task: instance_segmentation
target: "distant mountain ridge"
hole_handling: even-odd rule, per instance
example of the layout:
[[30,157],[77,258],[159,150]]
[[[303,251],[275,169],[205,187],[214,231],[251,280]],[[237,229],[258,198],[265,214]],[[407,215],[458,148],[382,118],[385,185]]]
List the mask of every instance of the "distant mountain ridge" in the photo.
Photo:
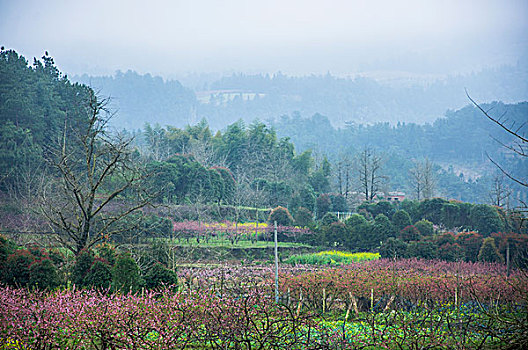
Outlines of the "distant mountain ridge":
[[197,103],[195,93],[191,90],[182,86],[178,81],[171,80],[165,81],[160,77],[148,74],[142,75],[130,70],[124,73],[118,70],[114,76],[91,76],[85,75],[72,77],[72,80],[89,86],[104,97],[110,97],[110,108],[117,113],[112,121],[115,128],[132,130],[143,128],[145,123],[158,123],[162,125],[179,125],[188,123],[193,121],[192,117]]
[[467,75],[452,76],[425,84],[421,82],[398,81],[382,82],[368,77],[340,78],[330,75],[293,77],[278,73],[274,75],[257,75],[235,74],[221,78],[196,91],[186,87],[174,80],[166,80],[149,74],[141,75],[132,71],[118,72],[113,76],[91,77],[87,75],[73,77],[72,80],[87,84],[104,95],[114,98],[114,107],[118,112],[114,123],[118,128],[140,129],[146,121],[153,124],[181,126],[194,123],[205,117],[213,129],[221,129],[239,119],[249,122],[256,120],[275,120],[281,116],[298,112],[305,117],[318,113],[327,116],[332,125],[340,127],[350,124],[370,124],[378,122],[409,122],[420,123],[431,122],[443,116],[447,110],[459,109],[468,104],[465,89],[477,100],[482,103],[497,101],[512,103],[528,100],[528,68],[520,63],[515,66],[502,66]]

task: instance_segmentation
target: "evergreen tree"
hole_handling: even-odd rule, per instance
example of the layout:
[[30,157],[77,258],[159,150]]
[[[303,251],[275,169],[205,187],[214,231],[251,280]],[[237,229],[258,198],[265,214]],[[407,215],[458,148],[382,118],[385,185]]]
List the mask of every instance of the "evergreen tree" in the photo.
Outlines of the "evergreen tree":
[[432,236],[434,233],[434,228],[433,223],[427,220],[419,220],[421,221],[417,221],[414,225],[418,230],[422,236]]
[[133,293],[138,291],[142,287],[144,282],[140,275],[140,271],[139,267],[134,259],[127,253],[118,256],[115,264],[112,269],[112,289],[115,291],[120,291],[124,293],[132,292]]
[[409,215],[406,211],[402,210],[398,210],[393,214],[392,219],[392,223],[395,229],[395,230],[400,231],[406,227],[411,225],[411,219]]
[[52,260],[48,258],[43,259],[34,261],[29,268],[29,285],[37,287],[40,289],[44,289],[51,290],[57,288],[61,283],[60,277],[56,267]]
[[72,269],[71,276],[72,283],[80,287],[84,287],[85,285],[84,280],[94,261],[95,257],[92,251],[87,249],[83,249],[75,258],[75,262]]
[[290,226],[292,225],[294,220],[290,213],[288,209],[280,206],[275,208],[271,211],[268,220],[272,225],[276,220],[277,224],[277,225],[284,226]]
[[477,204],[471,208],[469,219],[470,219],[472,227],[479,232],[482,236],[488,236],[492,233],[500,232],[504,229],[504,224],[499,215],[497,211],[494,207],[484,204]]
[[157,288],[163,286],[169,286],[176,285],[178,281],[176,273],[159,263],[155,263],[148,271],[145,276],[145,286],[150,289]]
[[504,258],[499,252],[495,244],[494,238],[488,237],[483,240],[478,256],[478,260],[484,262],[495,262],[504,263]]
[[107,289],[111,286],[112,280],[112,268],[110,264],[106,260],[99,258],[95,258],[90,268],[86,274],[83,281],[84,285],[91,288],[102,289]]

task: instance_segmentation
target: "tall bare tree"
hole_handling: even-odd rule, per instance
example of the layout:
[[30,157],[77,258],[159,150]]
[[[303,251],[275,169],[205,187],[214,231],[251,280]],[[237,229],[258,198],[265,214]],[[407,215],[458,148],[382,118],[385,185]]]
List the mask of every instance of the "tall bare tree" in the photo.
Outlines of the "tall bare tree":
[[359,185],[360,190],[368,201],[373,200],[377,193],[382,190],[382,188],[388,177],[382,175],[382,168],[383,162],[382,157],[370,148],[366,146],[356,158],[357,165]]
[[211,140],[203,139],[192,139],[189,143],[188,152],[194,156],[195,160],[205,167],[209,168],[214,166],[227,167],[227,160],[225,155],[219,155],[214,148]]
[[353,169],[352,162],[348,155],[345,154],[340,157],[336,164],[335,169],[335,176],[336,176],[338,192],[346,198],[348,198],[351,186],[352,175]]
[[489,194],[490,204],[500,207],[504,207],[504,206],[508,207],[509,199],[512,193],[511,189],[507,186],[504,180],[504,174],[500,173],[494,176],[492,180],[492,186]]
[[50,146],[47,150],[47,157],[52,173],[46,186],[40,196],[40,212],[47,220],[51,229],[63,245],[78,254],[82,249],[91,247],[105,238],[128,229],[122,225],[123,220],[150,203],[151,197],[142,186],[145,175],[132,159],[131,139],[107,132],[107,124],[112,115],[106,110],[107,99],[99,100],[92,91],[85,106],[86,118],[81,122],[70,122],[66,119],[59,146]]
[[146,155],[152,159],[156,161],[162,161],[167,159],[171,154],[171,150],[169,141],[166,135],[167,131],[158,124],[155,124],[153,128],[149,123],[146,123],[144,127],[143,137],[144,137],[146,144]]
[[427,199],[432,198],[435,194],[436,185],[436,181],[434,169],[434,165],[427,157],[425,160],[416,162],[414,167],[410,171],[410,179],[414,194],[417,200],[423,199]]

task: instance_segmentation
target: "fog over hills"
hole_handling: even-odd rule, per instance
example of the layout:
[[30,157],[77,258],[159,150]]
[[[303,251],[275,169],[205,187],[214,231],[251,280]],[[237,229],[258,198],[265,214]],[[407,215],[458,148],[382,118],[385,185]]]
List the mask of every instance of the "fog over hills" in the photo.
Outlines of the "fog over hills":
[[324,75],[290,76],[281,73],[252,75],[239,73],[218,78],[201,76],[187,77],[185,86],[175,80],[167,80],[148,74],[142,75],[134,71],[118,72],[111,76],[74,76],[73,80],[90,85],[102,95],[112,97],[112,107],[118,112],[113,125],[119,128],[135,129],[142,128],[145,122],[183,127],[205,118],[214,129],[221,129],[239,119],[249,122],[254,120],[271,121],[276,120],[281,116],[295,113],[307,118],[317,113],[326,116],[334,126],[341,127],[351,124],[370,124],[378,122],[389,122],[393,124],[400,122],[427,123],[443,116],[447,110],[461,108],[469,103],[464,89],[480,103],[499,101],[513,103],[528,100],[528,65],[519,63],[514,66],[501,66],[463,75],[448,76],[443,78],[423,78],[382,75],[385,78],[359,75],[352,78],[343,78],[328,74]]

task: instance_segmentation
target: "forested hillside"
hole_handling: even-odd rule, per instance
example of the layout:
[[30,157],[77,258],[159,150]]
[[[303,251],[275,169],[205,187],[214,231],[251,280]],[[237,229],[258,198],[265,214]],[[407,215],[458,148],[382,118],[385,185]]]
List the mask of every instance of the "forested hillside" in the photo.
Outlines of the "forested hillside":
[[258,119],[265,121],[278,119],[282,115],[288,115],[297,112],[306,117],[318,113],[327,116],[333,126],[342,127],[348,123],[365,124],[380,122],[411,122],[420,123],[431,122],[443,116],[447,109],[459,109],[468,104],[464,89],[468,90],[477,100],[484,102],[501,101],[508,103],[523,101],[528,97],[528,71],[525,65],[520,64],[485,70],[471,74],[424,80],[415,79],[379,80],[369,77],[340,78],[332,75],[295,77],[277,73],[273,75],[255,75],[235,74],[199,84],[187,79],[188,83],[196,87],[193,91],[172,80],[163,81],[160,77],[141,75],[131,71],[124,73],[118,71],[114,76],[99,77],[81,76],[73,80],[87,84],[103,94],[112,96],[120,114],[115,120],[115,126],[135,129],[141,128],[146,121],[163,125],[173,125],[181,127],[205,117],[213,129],[221,129],[239,119],[249,122]]
[[[496,101],[513,102],[525,100],[528,95],[528,71],[526,66],[519,64],[514,67],[502,67],[498,69],[490,69],[468,75],[451,76],[440,79],[431,79],[426,82],[418,80],[377,80],[368,77],[340,78],[328,74],[323,76],[290,77],[278,73],[272,76],[264,75],[247,75],[241,74],[225,77],[211,84],[210,90],[219,92],[211,103],[203,105],[204,115],[208,115],[212,121],[221,120],[229,120],[230,116],[241,114],[261,119],[275,119],[279,116],[297,111],[304,115],[319,113],[327,116],[333,125],[340,127],[349,122],[360,124],[388,121],[395,124],[402,121],[419,123],[430,122],[441,116],[449,109],[461,108],[468,103],[464,93],[465,87],[481,101]],[[226,99],[222,91],[226,91],[256,94],[254,98],[249,94],[245,100],[243,94]]]
[[[345,322],[351,313],[401,315],[401,324],[408,324],[410,299],[403,295],[423,293],[425,299],[414,302],[420,307],[434,295],[439,310],[445,310],[454,296],[456,313],[461,307],[459,299],[472,306],[489,299],[499,311],[495,290],[512,284],[527,266],[526,255],[528,241],[525,208],[514,207],[526,201],[526,189],[512,184],[489,163],[488,156],[524,182],[527,166],[523,148],[515,155],[506,147],[524,147],[523,138],[509,134],[472,107],[450,112],[431,124],[398,123],[351,124],[337,129],[320,113],[304,120],[299,113],[280,118],[274,125],[239,120],[215,132],[205,119],[182,127],[146,123],[142,129],[117,132],[110,124],[113,107],[86,85],[73,84],[59,72],[48,55],[30,65],[14,51],[1,51],[0,62],[0,287],[5,321],[4,337],[29,344],[47,343],[21,329],[33,329],[38,322],[25,316],[32,299],[59,296],[60,303],[51,302],[34,314],[48,318],[53,314],[56,330],[65,324],[56,307],[67,302],[75,310],[89,310],[83,296],[122,301],[83,317],[90,321],[70,334],[61,332],[53,336],[61,346],[80,333],[83,338],[95,320],[104,320],[96,334],[106,333],[108,320],[119,319],[117,334],[138,334],[130,329],[130,314],[159,305],[158,294],[170,301],[181,295],[181,305],[198,305],[199,310],[219,310],[230,299],[235,306],[220,312],[257,319],[265,308],[291,304],[292,296],[298,311],[289,309],[277,317],[265,310],[266,324],[273,316],[283,326],[289,318],[315,314],[332,317],[346,311]],[[526,122],[528,102],[513,104],[496,103],[482,106],[491,113],[496,113],[511,126]],[[275,300],[256,297],[261,306],[239,299],[263,289],[264,297],[273,285],[269,266],[273,243],[275,248],[276,275]],[[149,333],[157,343],[164,329],[156,321],[139,338],[119,340],[119,344],[150,344]],[[504,310],[519,310],[516,300],[525,301],[526,286],[500,295],[518,295]],[[183,330],[188,333],[192,325],[221,318],[191,311],[193,319]],[[500,342],[509,344],[525,326],[514,319],[517,326]],[[208,328],[199,326],[188,334],[199,334],[192,344],[202,349],[205,337],[197,332]],[[491,268],[497,270],[502,277],[489,289]],[[115,316],[132,297],[135,303],[119,318]],[[173,321],[172,306],[157,313]],[[227,321],[215,326],[225,339]],[[278,343],[291,338],[290,325]],[[440,316],[437,328],[450,324]],[[349,304],[336,307],[333,297]],[[146,321],[159,320],[159,315],[148,315]],[[410,279],[410,266],[420,271]],[[208,269],[213,264],[225,266],[222,270]],[[206,308],[207,293],[215,298]],[[342,282],[351,283],[343,294]],[[460,334],[453,334],[454,341],[459,344]],[[313,336],[309,334],[307,344],[313,345]],[[384,310],[373,312],[380,302]],[[238,344],[240,336],[233,336],[233,344]],[[461,268],[466,270],[467,277],[460,276]],[[316,269],[305,264],[325,265]],[[72,322],[68,330],[80,324]]]
[[[155,162],[157,169],[169,169],[167,163],[175,154],[190,155],[186,162],[199,164],[204,170],[226,168],[233,174],[241,195],[236,198],[239,204],[272,206],[276,205],[314,207],[314,200],[320,194],[330,192],[348,197],[348,193],[363,193],[359,165],[361,153],[369,148],[373,159],[379,158],[377,192],[404,191],[408,198],[417,198],[412,172],[426,160],[431,163],[431,173],[434,178],[434,187],[429,195],[472,202],[491,203],[494,183],[503,180],[489,160],[488,156],[501,164],[515,176],[526,174],[526,160],[512,155],[501,144],[509,145],[513,140],[472,106],[449,112],[430,124],[401,123],[349,124],[345,127],[335,129],[328,117],[318,114],[308,118],[297,113],[281,117],[271,124],[259,122],[246,123],[240,120],[216,132],[207,119],[179,128],[176,121],[183,115],[190,116],[180,108],[196,103],[193,93],[176,83],[128,72],[99,80],[115,91],[129,91],[135,95],[125,94],[132,104],[125,103],[126,99],[119,102],[125,109],[113,110],[111,102],[107,107],[117,115],[113,118],[123,118],[131,105],[137,117],[149,114],[166,117],[167,128],[150,123],[128,133],[136,135],[135,145],[144,159]],[[60,142],[64,136],[64,124],[74,122],[83,107],[82,101],[90,90],[85,86],[72,83],[58,72],[51,58],[46,56],[31,66],[13,51],[2,51],[2,102],[0,106],[2,118],[2,186],[13,186],[41,165],[43,152],[52,144]],[[493,114],[506,118],[510,124],[521,125],[527,118],[528,102],[513,104],[493,103],[482,106]],[[526,192],[514,185],[508,185],[512,204],[518,199],[525,200]],[[180,201],[189,196],[196,199],[194,190],[180,188],[181,193],[167,195]],[[173,109],[161,111],[164,101],[174,100]],[[189,188],[204,188],[213,186],[187,181]],[[149,105],[140,102],[153,100],[157,107],[147,111]],[[268,93],[273,90],[269,84],[263,86]],[[250,203],[243,196],[257,198]],[[255,78],[254,85],[263,80]],[[297,204],[303,196],[303,204]],[[222,198],[218,193],[212,197]]]
[[56,67],[52,58],[46,55],[42,57],[42,61],[35,59],[32,65],[14,51],[1,51],[0,58],[0,188],[5,189],[20,186],[23,181],[32,179],[32,174],[43,172],[43,156],[64,141],[66,127],[78,127],[87,121],[85,108],[90,89],[83,85],[70,82],[66,76],[62,75]]
[[189,123],[193,123],[198,120],[195,112],[197,102],[194,92],[184,87],[176,80],[165,81],[159,77],[154,77],[149,74],[141,75],[130,70],[124,73],[118,70],[114,76],[104,76],[92,77],[85,75],[74,77],[74,80],[91,87],[102,96],[110,97],[109,107],[117,112],[111,123],[115,128],[132,130],[142,128],[146,122],[154,122],[164,125],[177,125],[182,126]]
[[[358,153],[365,147],[371,147],[384,157],[384,170],[389,177],[392,190],[403,190],[408,193],[412,192],[409,171],[415,162],[427,158],[436,164],[435,171],[438,175],[438,195],[473,202],[485,202],[492,187],[493,178],[497,172],[496,167],[491,163],[490,158],[502,164],[514,176],[521,177],[528,172],[528,162],[521,157],[517,157],[503,145],[512,145],[515,138],[487,120],[477,108],[469,106],[456,111],[448,111],[445,116],[429,124],[400,123],[393,125],[386,123],[377,123],[372,125],[352,124],[339,129],[333,127],[327,117],[317,114],[305,119],[298,114],[282,117],[273,124],[279,135],[289,136],[299,150],[312,149],[322,154],[327,154],[330,160],[336,163],[353,160],[352,155]],[[493,115],[502,117],[510,125],[522,126],[528,116],[528,102],[506,105],[502,103],[486,104],[482,107]],[[525,191],[513,185],[518,196],[525,198]]]

